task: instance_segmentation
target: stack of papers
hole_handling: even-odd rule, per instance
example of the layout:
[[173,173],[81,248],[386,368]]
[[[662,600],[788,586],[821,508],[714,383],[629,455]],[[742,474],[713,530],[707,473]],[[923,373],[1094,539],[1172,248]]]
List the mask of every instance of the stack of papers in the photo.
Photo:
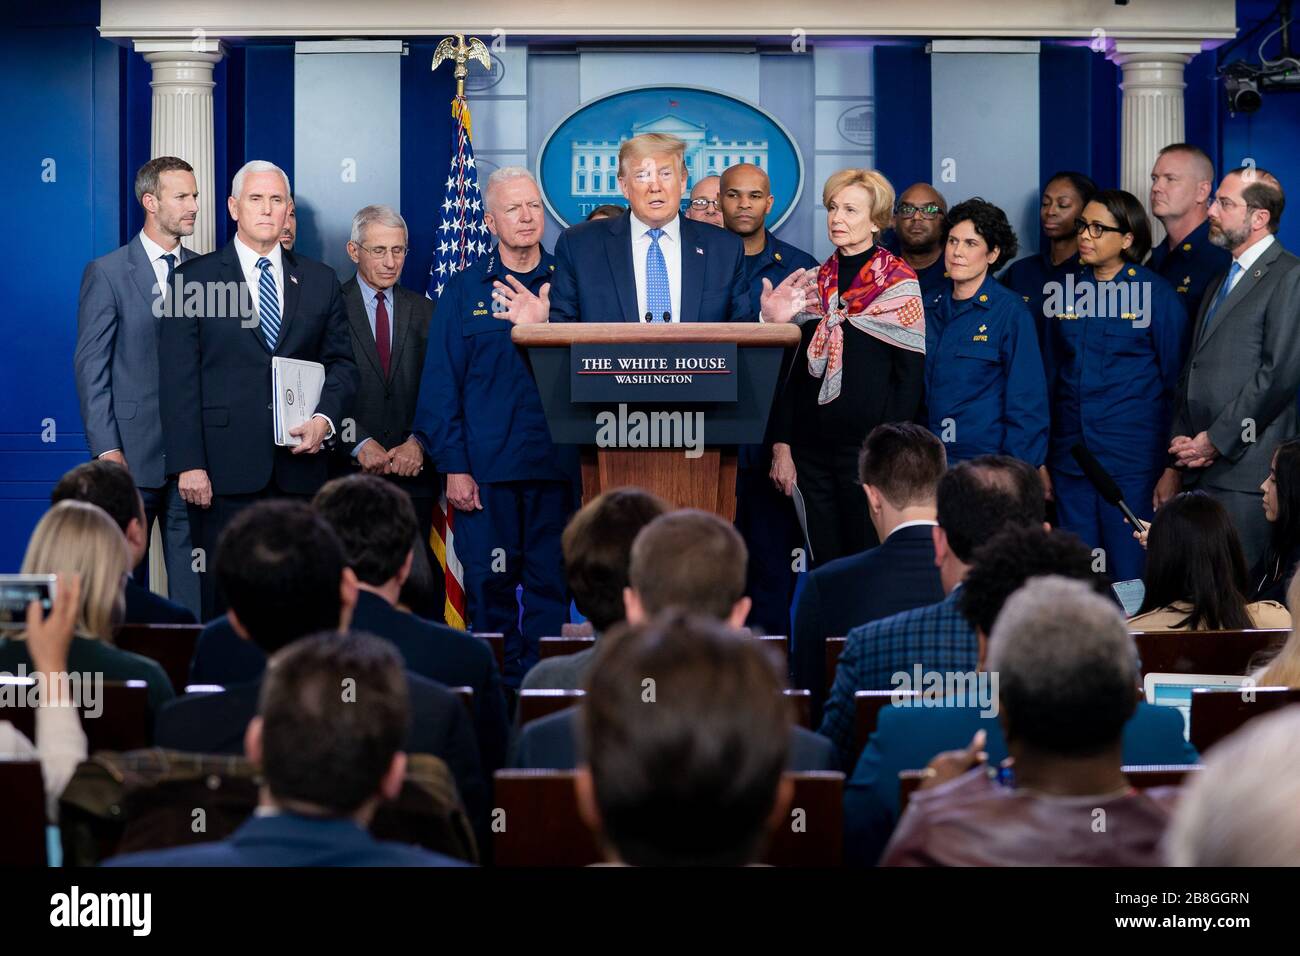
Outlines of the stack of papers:
[[274,442],[277,446],[292,447],[301,444],[301,438],[289,434],[290,430],[308,421],[315,412],[325,380],[325,370],[323,365],[316,362],[279,357],[272,357],[272,365]]

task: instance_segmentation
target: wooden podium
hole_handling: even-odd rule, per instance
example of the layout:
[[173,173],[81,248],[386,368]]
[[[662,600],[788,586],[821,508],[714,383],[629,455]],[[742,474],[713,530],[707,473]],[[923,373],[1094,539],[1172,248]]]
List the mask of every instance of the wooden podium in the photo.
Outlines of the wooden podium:
[[[584,503],[611,488],[633,485],[650,490],[675,506],[700,508],[734,521],[737,446],[763,442],[773,400],[789,356],[800,342],[800,329],[795,325],[737,323],[637,324],[619,322],[522,325],[511,329],[512,342],[525,349],[536,380],[554,442],[580,446]],[[674,427],[689,444],[647,448],[637,434],[655,436]],[[648,424],[639,434],[638,421]]]

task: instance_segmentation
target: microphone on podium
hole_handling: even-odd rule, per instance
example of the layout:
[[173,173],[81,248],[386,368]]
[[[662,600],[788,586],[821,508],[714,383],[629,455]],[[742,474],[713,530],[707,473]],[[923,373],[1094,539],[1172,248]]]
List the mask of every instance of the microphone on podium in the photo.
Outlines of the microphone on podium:
[[1132,526],[1139,531],[1146,529],[1146,523],[1138,518],[1123,499],[1121,489],[1091,452],[1081,442],[1072,447],[1071,454],[1099,495],[1109,504],[1119,508]]
[[[656,321],[651,311],[647,311],[643,321],[646,323],[653,323]],[[671,312],[666,311],[662,314],[661,321],[665,323],[671,323]]]
[[643,319],[643,322],[648,324],[653,322],[653,315],[651,311],[647,311]]
[[667,324],[667,323],[671,323],[671,312],[665,311],[662,316],[662,321]]

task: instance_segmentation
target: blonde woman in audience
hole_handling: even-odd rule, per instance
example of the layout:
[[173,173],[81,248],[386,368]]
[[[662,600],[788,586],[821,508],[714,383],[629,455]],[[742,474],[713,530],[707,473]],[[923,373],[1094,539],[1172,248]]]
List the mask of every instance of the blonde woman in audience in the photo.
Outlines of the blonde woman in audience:
[[77,702],[70,697],[70,684],[59,677],[68,673],[68,656],[80,603],[81,583],[78,575],[58,575],[53,605],[48,615],[43,615],[38,604],[32,601],[27,610],[27,644],[35,668],[29,676],[37,677],[43,687],[35,715],[35,745],[7,720],[0,719],[0,760],[39,760],[45,789],[47,820],[57,824],[59,798],[78,765],[87,757],[87,740],[81,725]]
[[[1251,675],[1254,679],[1257,686],[1300,688],[1300,639],[1294,629],[1287,641],[1270,660]],[[1287,591],[1287,607],[1294,610],[1300,603],[1300,574],[1292,578]]]
[[[115,522],[100,507],[70,499],[53,506],[42,518],[31,535],[21,570],[26,574],[79,574],[82,581],[75,626],[67,661],[69,671],[102,676],[107,681],[144,680],[148,686],[149,700],[153,712],[175,695],[170,681],[158,662],[112,647],[113,632],[124,616],[124,583],[131,566],[128,542]],[[35,668],[24,631],[10,637],[0,638],[0,672],[17,673],[19,668],[30,674]]]
[[1290,628],[1292,619],[1286,608],[1274,601],[1247,602],[1249,587],[1247,566],[1238,534],[1225,508],[1204,492],[1194,491],[1177,495],[1158,510],[1148,529],[1147,560],[1144,576],[1145,596],[1137,614],[1128,621],[1131,631],[1160,631],[1271,628]]

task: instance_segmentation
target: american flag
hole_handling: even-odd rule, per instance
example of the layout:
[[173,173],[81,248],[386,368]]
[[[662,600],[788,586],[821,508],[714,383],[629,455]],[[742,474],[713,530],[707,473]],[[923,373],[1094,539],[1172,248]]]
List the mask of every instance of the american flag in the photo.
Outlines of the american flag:
[[[487,251],[490,246],[490,235],[483,218],[483,204],[477,180],[476,164],[472,148],[470,111],[464,97],[455,97],[451,103],[452,149],[427,291],[427,297],[437,300],[449,279]],[[444,491],[440,497],[430,542],[442,568],[446,585],[445,620],[451,626],[466,630],[466,604],[463,567],[454,550],[454,509],[449,506]]]

